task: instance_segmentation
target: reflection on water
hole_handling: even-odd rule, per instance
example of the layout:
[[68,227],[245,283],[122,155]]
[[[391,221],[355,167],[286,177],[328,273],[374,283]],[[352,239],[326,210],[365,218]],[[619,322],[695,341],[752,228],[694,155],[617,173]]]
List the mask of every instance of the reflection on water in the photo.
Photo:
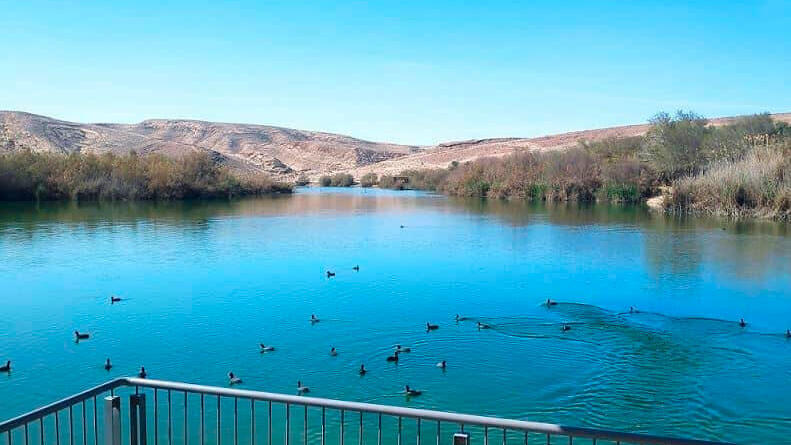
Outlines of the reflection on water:
[[[153,377],[224,386],[229,369],[244,378],[244,387],[291,393],[299,378],[318,396],[432,408],[561,423],[755,443],[781,443],[791,432],[787,402],[791,397],[791,343],[783,334],[791,322],[791,244],[787,225],[763,222],[735,223],[715,219],[677,218],[651,214],[645,208],[452,199],[420,193],[353,189],[327,191],[305,190],[287,198],[161,203],[17,203],[0,205],[0,359],[13,358],[16,370],[0,377],[0,401],[0,418],[6,418],[116,376],[130,374],[144,364]],[[397,366],[383,360],[398,342],[413,349]],[[420,398],[408,400],[398,393],[406,383],[426,391]],[[70,339],[74,328],[93,333],[91,339],[77,345]],[[277,353],[258,354],[259,342],[276,345]],[[108,355],[116,366],[108,373],[100,367]],[[126,300],[111,307],[108,295],[121,294]],[[433,364],[447,359],[449,370],[440,373]],[[314,326],[306,321],[312,312],[324,320]],[[356,372],[362,362],[370,371],[362,380]],[[441,329],[426,333],[425,322],[439,323]],[[550,298],[561,303],[550,307],[540,304]],[[744,329],[736,323],[742,316],[750,323]],[[329,347],[338,347],[338,357],[328,355]],[[324,273],[328,268],[338,274],[330,280]],[[477,320],[490,328],[476,329]]]

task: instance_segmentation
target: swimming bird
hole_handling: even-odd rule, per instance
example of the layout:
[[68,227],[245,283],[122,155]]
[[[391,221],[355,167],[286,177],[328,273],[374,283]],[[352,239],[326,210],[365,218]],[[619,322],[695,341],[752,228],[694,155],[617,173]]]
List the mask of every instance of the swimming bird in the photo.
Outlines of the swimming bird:
[[402,229],[406,227],[404,225],[400,225],[401,230]]
[[330,353],[331,356],[337,356],[338,354],[338,353],[335,347],[332,347]]
[[786,338],[791,338],[791,329],[787,329],[786,336]]
[[320,321],[321,320],[314,315],[316,314],[311,314],[311,320],[310,318],[311,323],[316,323]]
[[628,312],[633,313],[639,313],[639,310],[635,309],[633,306],[630,306],[630,311]]
[[309,387],[305,386],[302,385],[301,381],[298,381],[297,385],[297,389],[299,393],[306,393],[310,391]]
[[557,305],[557,302],[554,301],[550,299],[547,299],[546,304],[547,307]]
[[229,380],[229,385],[241,384],[243,382],[242,381],[239,377],[235,376],[233,372],[229,372],[228,374]]
[[435,330],[439,328],[439,326],[435,324],[431,324],[427,322],[426,324],[427,330],[428,331]]
[[561,327],[561,331],[566,332],[564,331],[568,331],[572,328],[569,325],[565,324]]
[[405,394],[408,396],[418,396],[422,394],[422,391],[420,391],[410,388],[409,385],[406,385],[405,388]]
[[398,343],[395,347],[395,352],[403,353],[407,353],[411,352],[411,348],[407,347],[403,347],[399,344]]
[[116,302],[120,302],[122,299],[121,297],[113,296],[110,297],[111,301],[111,305],[112,304]]
[[352,269],[356,271],[359,271],[360,269],[359,265],[355,265]]
[[328,270],[327,272],[326,270],[326,274],[328,278],[333,277],[336,275],[335,273]]
[[437,367],[442,369],[446,369],[446,361],[444,360],[442,361],[437,363],[436,366]]
[[399,352],[397,349],[392,356],[388,356],[386,360],[388,362],[398,362],[399,358]]
[[457,314],[455,316],[455,321],[458,321],[456,322],[460,321],[460,316],[461,315]]
[[360,375],[364,375],[368,372],[367,371],[364,367],[364,364],[361,364],[359,372]]
[[111,362],[109,358],[107,358],[105,363],[104,365],[104,369],[108,371],[112,368],[112,366]]
[[138,374],[138,377],[141,378],[145,379],[147,377],[147,373],[144,367],[142,365],[141,368]]
[[0,372],[10,372],[11,368],[11,361],[9,360],[7,360],[6,364],[2,366],[0,366]]
[[479,321],[478,323],[477,321],[477,326],[479,330],[482,329],[490,329],[491,327],[490,325],[483,323]]
[[261,351],[259,352],[270,352],[275,350],[276,349],[272,346],[268,346],[262,343],[260,343],[260,347]]
[[745,322],[743,318],[741,318],[739,322],[739,326],[742,327],[746,327],[747,323]]
[[87,339],[90,337],[90,334],[86,333],[80,333],[80,332],[76,330],[74,331],[76,340],[80,340]]

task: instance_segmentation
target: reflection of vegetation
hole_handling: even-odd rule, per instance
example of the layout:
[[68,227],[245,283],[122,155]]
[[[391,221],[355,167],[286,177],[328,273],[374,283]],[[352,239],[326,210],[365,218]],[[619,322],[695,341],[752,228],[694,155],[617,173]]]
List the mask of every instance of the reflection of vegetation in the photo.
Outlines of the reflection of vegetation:
[[68,155],[48,153],[38,153],[25,150],[0,154],[0,200],[60,200],[64,199],[81,200],[159,200],[226,197],[257,195],[276,192],[290,192],[292,186],[275,182],[264,176],[240,176],[219,165],[206,153],[191,153],[175,160],[158,155],[139,156],[133,152],[125,156],[119,156],[109,153],[100,155],[75,153]]
[[[691,190],[694,183],[711,196],[698,193],[677,196],[674,205],[677,209],[707,211],[735,216],[761,212],[777,218],[787,218],[791,211],[791,193],[787,184],[791,175],[788,147],[791,132],[785,123],[775,122],[766,114],[744,117],[724,126],[717,127],[709,125],[707,120],[693,113],[680,111],[674,115],[659,113],[651,121],[651,127],[645,136],[612,139],[590,142],[583,141],[575,148],[545,152],[518,152],[506,157],[481,159],[463,164],[454,164],[448,169],[405,171],[396,176],[382,176],[379,183],[381,188],[434,190],[465,197],[510,198],[550,201],[601,201],[633,203],[658,194],[663,186],[678,184],[681,190]],[[723,178],[724,173],[712,174],[711,179],[692,182],[684,179],[701,173],[711,165],[715,172],[728,171],[733,180],[726,187],[715,187],[715,183]],[[756,145],[773,145],[780,148],[774,151],[775,167],[769,170],[758,166],[769,157]],[[730,210],[737,205],[740,211]]]

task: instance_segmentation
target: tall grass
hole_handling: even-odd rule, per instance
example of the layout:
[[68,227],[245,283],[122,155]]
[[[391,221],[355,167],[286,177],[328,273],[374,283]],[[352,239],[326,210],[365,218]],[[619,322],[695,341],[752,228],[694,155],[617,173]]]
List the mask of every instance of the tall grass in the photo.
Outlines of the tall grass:
[[791,220],[791,144],[785,143],[767,147],[756,147],[742,159],[734,162],[722,161],[713,164],[703,173],[678,180],[673,184],[673,191],[667,204],[671,211],[712,214],[739,218],[756,216],[773,218],[783,220]]
[[292,191],[290,185],[275,182],[265,176],[239,175],[218,164],[206,153],[191,153],[175,160],[159,155],[140,156],[134,153],[123,156],[108,154],[85,154],[75,153],[68,155],[35,152],[23,150],[0,154],[0,200],[130,200],[210,198],[242,196]]

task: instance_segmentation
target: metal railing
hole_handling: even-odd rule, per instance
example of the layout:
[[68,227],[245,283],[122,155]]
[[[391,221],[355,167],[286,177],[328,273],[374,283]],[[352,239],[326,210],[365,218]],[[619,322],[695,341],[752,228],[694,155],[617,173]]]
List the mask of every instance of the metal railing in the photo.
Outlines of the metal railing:
[[[172,382],[134,378],[119,378],[17,417],[0,423],[0,441],[6,436],[6,445],[38,445],[67,443],[71,445],[141,445],[231,444],[261,444],[305,445],[312,443],[345,445],[349,443],[403,444],[406,439],[414,440],[416,445],[450,443],[454,445],[489,444],[493,440],[503,443],[548,444],[561,443],[687,445],[722,444],[714,442],[639,434],[410,408]],[[122,416],[122,395],[128,395],[128,416]],[[256,416],[256,406],[266,408],[265,415]],[[100,408],[96,398],[106,394]],[[244,400],[241,413],[239,400]],[[68,412],[67,422],[61,419]]]

